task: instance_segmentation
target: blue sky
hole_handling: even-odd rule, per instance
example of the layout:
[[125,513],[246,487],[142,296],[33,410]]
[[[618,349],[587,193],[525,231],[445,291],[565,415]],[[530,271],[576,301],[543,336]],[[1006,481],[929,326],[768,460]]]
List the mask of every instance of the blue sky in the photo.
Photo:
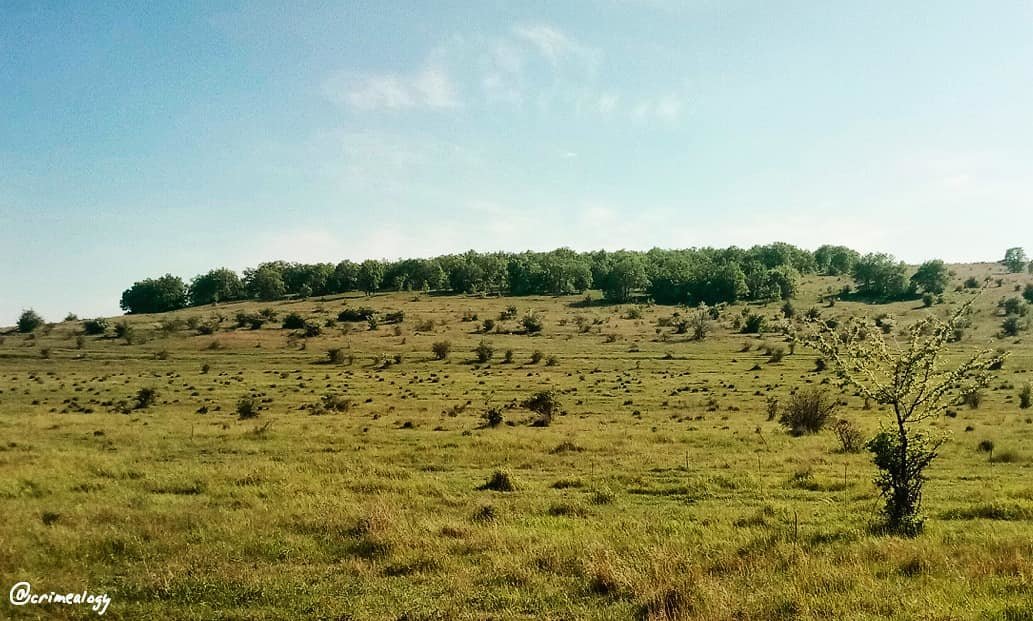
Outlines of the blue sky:
[[15,2],[0,5],[0,324],[11,324],[23,308],[34,307],[48,319],[116,313],[120,292],[135,280],[169,271],[187,278],[214,266],[240,268],[270,259],[309,261],[432,255],[463,250],[584,249],[747,245],[782,240],[812,248],[827,242],[892,252],[911,262],[936,257],[961,261],[999,259],[1010,245],[1033,247],[1033,9],[1029,1],[899,3],[619,0],[320,3],[102,2]]

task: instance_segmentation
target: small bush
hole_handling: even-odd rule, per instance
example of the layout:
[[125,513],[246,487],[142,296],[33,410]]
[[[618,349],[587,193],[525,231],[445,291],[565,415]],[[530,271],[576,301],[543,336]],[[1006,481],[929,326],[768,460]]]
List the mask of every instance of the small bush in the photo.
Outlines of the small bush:
[[1027,409],[1031,407],[1031,400],[1033,400],[1033,386],[1028,381],[1019,392],[1019,407],[1022,409]]
[[531,355],[530,360],[532,364],[537,364],[544,358],[544,354],[538,350],[534,350]]
[[135,331],[132,326],[125,321],[115,324],[115,333],[117,337],[125,340],[127,344],[132,344],[135,337]]
[[502,409],[499,407],[491,407],[484,412],[483,417],[486,427],[495,428],[502,424],[504,419]]
[[482,340],[475,349],[476,359],[481,363],[486,363],[491,360],[494,354],[494,348],[488,343]]
[[842,417],[834,422],[832,428],[840,443],[840,448],[843,453],[855,453],[860,451],[864,447],[864,442],[862,434],[855,424],[851,421]]
[[504,357],[503,359],[504,363],[512,363],[514,357],[514,353],[512,349],[507,349],[504,353]]
[[485,319],[482,323],[482,331],[486,333],[491,332],[495,327],[495,321],[492,319]]
[[337,320],[341,322],[360,322],[367,321],[376,314],[373,309],[363,307],[356,309],[347,308],[339,312]]
[[1026,329],[1026,322],[1021,316],[1012,314],[1006,317],[1002,323],[1002,333],[1006,336],[1012,337],[1017,336],[1024,330]]
[[102,318],[95,318],[87,320],[83,323],[83,329],[85,334],[90,335],[104,335],[109,327],[108,319]]
[[492,477],[477,489],[482,490],[488,490],[500,492],[512,492],[516,490],[516,486],[508,473],[502,470],[494,471]]
[[759,333],[763,332],[766,326],[766,320],[764,316],[758,313],[749,311],[744,314],[741,331],[744,333]]
[[524,400],[522,406],[538,414],[539,418],[532,423],[533,426],[549,426],[554,416],[559,413],[561,407],[555,393],[551,391],[541,391]]
[[922,295],[923,306],[927,308],[933,306],[936,301],[935,295],[927,292]]
[[236,412],[240,420],[256,418],[258,416],[262,406],[257,398],[250,396],[244,396],[239,399],[236,405]]
[[818,432],[823,428],[836,407],[835,401],[829,397],[825,391],[819,388],[804,388],[790,396],[779,419],[780,424],[787,428],[791,435],[798,436]]
[[32,309],[29,309],[22,312],[18,319],[17,326],[18,331],[22,333],[31,333],[43,325],[44,321],[42,317]]
[[396,324],[404,322],[405,314],[403,310],[396,311],[387,313],[384,317],[384,324]]
[[158,394],[154,388],[147,387],[139,389],[134,399],[134,409],[144,409],[151,406],[156,402]]
[[439,341],[432,344],[432,352],[436,360],[444,360],[448,358],[451,350],[451,342],[447,341]]
[[306,327],[306,321],[301,315],[295,312],[291,312],[285,317],[282,324],[282,329],[302,329]]
[[518,311],[517,307],[514,305],[509,305],[504,311],[499,314],[499,320],[503,321],[515,319],[517,317]]
[[352,402],[351,400],[335,393],[325,393],[321,399],[321,406],[323,410],[333,412],[346,412],[351,408]]
[[536,314],[530,313],[522,317],[521,324],[527,334],[536,334],[541,332],[543,328],[543,320]]
[[342,364],[346,361],[346,356],[345,351],[341,348],[332,348],[327,351],[328,359],[330,363],[335,364]]

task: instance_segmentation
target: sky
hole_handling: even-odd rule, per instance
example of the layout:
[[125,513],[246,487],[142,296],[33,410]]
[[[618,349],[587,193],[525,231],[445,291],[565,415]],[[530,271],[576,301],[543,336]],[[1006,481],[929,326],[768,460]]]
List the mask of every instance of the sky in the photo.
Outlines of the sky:
[[47,320],[117,314],[120,293],[137,280],[170,272],[186,279],[217,266],[241,270],[265,260],[312,261],[423,256],[466,251],[730,246],[785,241],[813,249],[826,242],[891,253],[908,262],[999,260],[1009,246],[1033,246],[1033,1],[852,2],[704,0],[517,0],[376,2],[6,2],[0,3],[0,325],[11,325],[23,308],[36,308]]

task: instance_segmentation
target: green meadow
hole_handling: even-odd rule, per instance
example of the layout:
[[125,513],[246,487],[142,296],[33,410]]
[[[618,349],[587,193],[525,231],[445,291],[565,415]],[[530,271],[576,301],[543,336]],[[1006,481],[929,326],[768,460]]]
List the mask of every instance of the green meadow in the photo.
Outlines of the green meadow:
[[[922,506],[928,520],[917,538],[890,537],[876,528],[882,505],[870,452],[845,452],[832,429],[794,438],[772,412],[802,387],[821,387],[839,401],[834,416],[850,419],[867,439],[891,420],[889,412],[838,386],[812,350],[790,344],[779,330],[782,302],[724,304],[703,340],[677,330],[678,318],[694,310],[670,305],[604,303],[599,292],[569,296],[479,296],[400,292],[211,304],[167,313],[126,315],[121,334],[84,335],[82,321],[64,321],[24,334],[9,329],[0,344],[0,618],[94,618],[84,606],[11,606],[5,593],[15,582],[29,581],[35,590],[107,592],[113,600],[104,617],[119,619],[492,619],[907,620],[1033,620],[1033,409],[1021,409],[1020,392],[1033,378],[1033,348],[1025,336],[1002,337],[998,302],[1017,295],[1033,276],[1007,273],[997,264],[956,265],[944,298],[926,309],[920,299],[876,304],[846,297],[830,305],[825,294],[854,281],[844,277],[804,275],[792,304],[800,315],[813,306],[825,318],[890,315],[893,333],[929,313],[943,316],[975,295],[971,324],[951,351],[957,357],[990,346],[1012,352],[986,389],[927,424],[951,437],[929,470]],[[744,333],[739,321],[745,308],[766,317],[770,332]],[[337,320],[343,309],[373,309],[380,322]],[[235,316],[264,311],[269,320],[258,328],[236,325]],[[533,410],[532,397],[544,391],[552,400],[551,417]],[[542,320],[541,332],[527,335],[519,320],[530,312]],[[320,333],[281,327],[292,312]],[[960,286],[969,277],[992,279],[983,293]],[[433,345],[447,342],[449,352],[440,360]]]

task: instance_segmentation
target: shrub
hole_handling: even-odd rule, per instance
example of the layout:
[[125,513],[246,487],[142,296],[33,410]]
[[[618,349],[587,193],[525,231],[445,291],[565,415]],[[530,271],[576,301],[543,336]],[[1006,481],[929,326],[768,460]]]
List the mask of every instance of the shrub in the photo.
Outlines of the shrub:
[[257,417],[262,407],[258,399],[252,396],[244,396],[239,399],[235,407],[239,419],[249,419]]
[[979,280],[973,276],[966,279],[963,284],[964,288],[969,289],[978,289],[980,285]]
[[483,416],[486,427],[494,428],[502,424],[503,420],[503,413],[501,407],[491,407],[484,412]]
[[405,315],[404,311],[399,310],[399,311],[390,312],[385,315],[384,320],[384,324],[396,324],[404,322]]
[[1015,297],[1010,297],[999,302],[998,307],[1002,310],[1002,314],[1006,315],[1016,315],[1022,317],[1026,316],[1028,313],[1028,306],[1026,302],[1023,298]]
[[551,355],[547,357],[546,362],[546,366],[557,366],[559,362],[558,357],[554,355]]
[[[1029,303],[1033,305],[1033,284],[1026,284],[1022,294],[1024,299]],[[1030,264],[1033,265],[1033,263]]]
[[451,342],[447,341],[440,341],[433,343],[432,350],[434,357],[438,360],[445,360],[449,356],[451,349]]
[[95,318],[87,320],[83,323],[83,329],[86,335],[103,335],[107,330],[109,326],[108,320],[104,318]]
[[485,483],[477,488],[480,490],[488,490],[502,492],[512,492],[516,490],[516,486],[508,473],[501,470],[496,470],[493,474]]
[[849,453],[855,453],[860,451],[863,447],[864,443],[862,434],[855,424],[851,421],[844,418],[840,418],[833,423],[832,428],[840,443],[840,448],[842,452]]
[[509,305],[505,310],[501,312],[499,316],[499,320],[503,321],[515,319],[518,313],[518,308],[514,305]]
[[561,406],[554,392],[550,390],[537,392],[522,403],[522,406],[538,414],[539,418],[532,423],[535,426],[549,426],[553,418],[559,411]]
[[784,357],[786,352],[784,347],[780,345],[774,345],[769,350],[769,356],[768,363],[778,363],[782,361]]
[[537,364],[544,358],[544,354],[538,350],[534,350],[531,355],[530,360],[532,364]]
[[922,295],[922,301],[924,307],[931,307],[935,303],[936,299],[935,295],[927,292]]
[[346,359],[345,351],[341,348],[332,348],[327,351],[328,359],[330,363],[335,364],[343,364]]
[[1002,323],[1002,333],[1006,336],[1012,337],[1017,336],[1026,328],[1026,323],[1019,315],[1008,315]]
[[304,336],[308,338],[316,337],[321,335],[322,331],[321,327],[315,323],[311,323],[305,322],[303,328],[304,326]]
[[982,403],[983,397],[982,393],[978,390],[970,390],[962,395],[963,402],[971,409],[978,409]]
[[482,331],[486,333],[491,332],[495,327],[495,321],[491,319],[485,319],[482,323]]
[[282,325],[282,329],[304,329],[306,326],[306,321],[301,315],[295,312],[290,312],[284,319]]
[[826,423],[836,407],[835,401],[830,398],[825,391],[819,388],[803,388],[790,396],[779,419],[780,424],[787,428],[791,435],[798,436],[820,431]]
[[760,333],[764,331],[766,320],[764,316],[758,313],[751,311],[746,311],[743,316],[743,321],[741,331],[744,333]]
[[347,412],[351,407],[352,403],[350,399],[331,392],[323,395],[321,399],[321,406],[323,410],[333,412]]
[[1019,407],[1022,409],[1027,409],[1031,407],[1031,399],[1033,399],[1033,386],[1028,381],[1019,392]]
[[22,312],[18,319],[17,326],[18,331],[22,333],[31,333],[43,325],[44,321],[42,317],[32,309],[29,309]]
[[132,344],[135,334],[134,328],[125,321],[115,324],[115,333],[117,337],[125,340],[127,344]]
[[134,409],[144,409],[152,405],[156,402],[158,394],[154,388],[146,387],[138,390],[138,391],[134,399]]
[[494,348],[488,343],[482,340],[474,350],[477,358],[478,362],[483,363],[490,361],[494,354]]
[[235,319],[237,327],[247,327],[252,330],[259,330],[269,319],[261,313],[248,313],[241,311],[236,314]]
[[357,322],[368,321],[369,318],[374,316],[376,312],[372,309],[363,307],[356,309],[346,308],[339,312],[337,320],[341,322]]
[[527,334],[535,334],[540,332],[543,328],[543,323],[541,319],[537,314],[530,313],[521,318],[521,324]]
[[785,318],[789,319],[793,318],[796,314],[795,308],[790,301],[785,301],[781,308],[781,312]]
[[514,353],[512,349],[507,349],[504,353],[504,359],[503,359],[505,363],[512,363],[514,357]]

